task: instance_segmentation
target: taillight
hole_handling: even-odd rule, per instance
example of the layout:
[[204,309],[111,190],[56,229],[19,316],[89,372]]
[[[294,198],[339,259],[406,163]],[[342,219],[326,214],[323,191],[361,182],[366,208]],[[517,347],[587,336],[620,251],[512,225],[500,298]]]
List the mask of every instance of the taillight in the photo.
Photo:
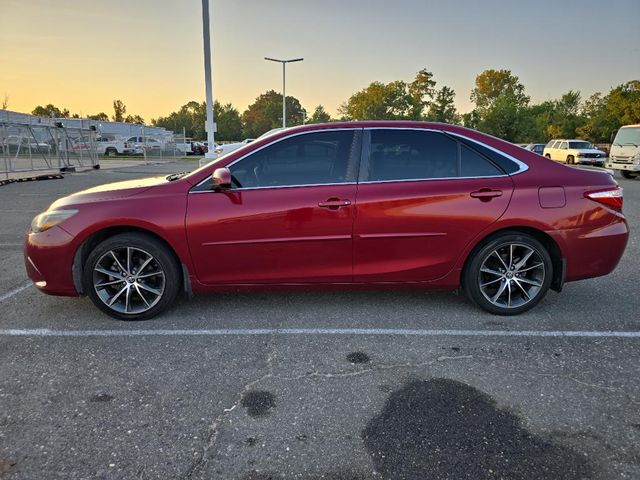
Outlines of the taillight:
[[614,209],[618,211],[622,211],[623,203],[623,188],[619,187],[615,187],[607,189],[585,192],[584,196],[589,199]]

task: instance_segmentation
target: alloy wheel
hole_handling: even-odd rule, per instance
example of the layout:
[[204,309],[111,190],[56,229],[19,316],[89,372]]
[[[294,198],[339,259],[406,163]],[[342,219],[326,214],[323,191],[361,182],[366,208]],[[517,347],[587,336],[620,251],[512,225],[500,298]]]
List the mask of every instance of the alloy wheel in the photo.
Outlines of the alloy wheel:
[[481,266],[478,278],[479,288],[483,296],[494,306],[508,309],[521,307],[529,303],[536,298],[541,291],[545,282],[545,267],[541,254],[528,245],[517,243],[509,243],[492,250],[485,258]]
[[108,308],[122,314],[139,314],[147,311],[154,307],[161,299],[164,293],[166,284],[166,275],[160,263],[148,252],[139,248],[127,246],[113,249],[108,251],[99,258],[93,269],[93,286],[98,297]]

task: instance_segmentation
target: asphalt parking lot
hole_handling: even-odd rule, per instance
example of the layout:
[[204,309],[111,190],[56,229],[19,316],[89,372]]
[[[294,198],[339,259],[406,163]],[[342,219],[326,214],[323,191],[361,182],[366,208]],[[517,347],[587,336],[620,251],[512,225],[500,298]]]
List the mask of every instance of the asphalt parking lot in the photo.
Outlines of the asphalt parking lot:
[[59,196],[97,184],[193,168],[195,161],[177,164],[143,165],[73,174],[61,179],[0,186],[0,475],[8,479],[169,478],[262,480],[273,479],[337,480],[408,479],[640,479],[640,314],[639,281],[640,180],[617,179],[625,189],[625,210],[632,232],[625,256],[611,276],[567,284],[561,295],[551,291],[535,310],[515,318],[494,317],[479,310],[457,293],[387,292],[356,292],[225,294],[184,300],[158,319],[139,323],[116,322],[95,309],[88,300],[44,296],[28,285],[22,261],[22,238],[32,217]]

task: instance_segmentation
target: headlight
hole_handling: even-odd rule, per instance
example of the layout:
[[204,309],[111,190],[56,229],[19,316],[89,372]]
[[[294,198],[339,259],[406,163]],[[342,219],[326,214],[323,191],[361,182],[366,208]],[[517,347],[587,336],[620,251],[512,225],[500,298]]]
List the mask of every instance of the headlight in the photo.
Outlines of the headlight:
[[78,213],[78,210],[72,209],[67,209],[65,210],[54,210],[41,213],[34,218],[31,224],[31,231],[34,233],[38,233],[43,232],[57,225]]

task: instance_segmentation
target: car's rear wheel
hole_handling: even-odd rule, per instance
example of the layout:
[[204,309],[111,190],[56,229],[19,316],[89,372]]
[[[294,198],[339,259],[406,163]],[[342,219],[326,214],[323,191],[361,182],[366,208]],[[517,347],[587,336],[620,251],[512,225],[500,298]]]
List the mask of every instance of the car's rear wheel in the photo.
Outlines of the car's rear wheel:
[[124,320],[143,320],[151,318],[160,313],[173,303],[178,293],[180,285],[179,266],[173,254],[159,241],[151,236],[137,233],[125,233],[108,238],[97,246],[90,254],[84,266],[83,285],[85,291],[97,307],[114,318]]
[[573,156],[572,155],[568,155],[570,156],[567,156],[566,163],[570,165],[571,165],[575,164],[575,160]]
[[551,258],[545,247],[533,237],[522,233],[504,233],[490,240],[474,252],[463,273],[463,287],[470,299],[479,306],[490,313],[501,315],[513,315],[521,313],[535,306],[547,293],[552,279],[553,271]]
[[546,154],[545,157],[549,159],[551,159],[551,155],[550,154]]
[[117,150],[114,148],[107,148],[105,152],[105,155],[109,157],[116,157],[117,153]]
[[624,178],[629,179],[634,179],[639,175],[637,174],[639,173],[622,170],[621,173]]

